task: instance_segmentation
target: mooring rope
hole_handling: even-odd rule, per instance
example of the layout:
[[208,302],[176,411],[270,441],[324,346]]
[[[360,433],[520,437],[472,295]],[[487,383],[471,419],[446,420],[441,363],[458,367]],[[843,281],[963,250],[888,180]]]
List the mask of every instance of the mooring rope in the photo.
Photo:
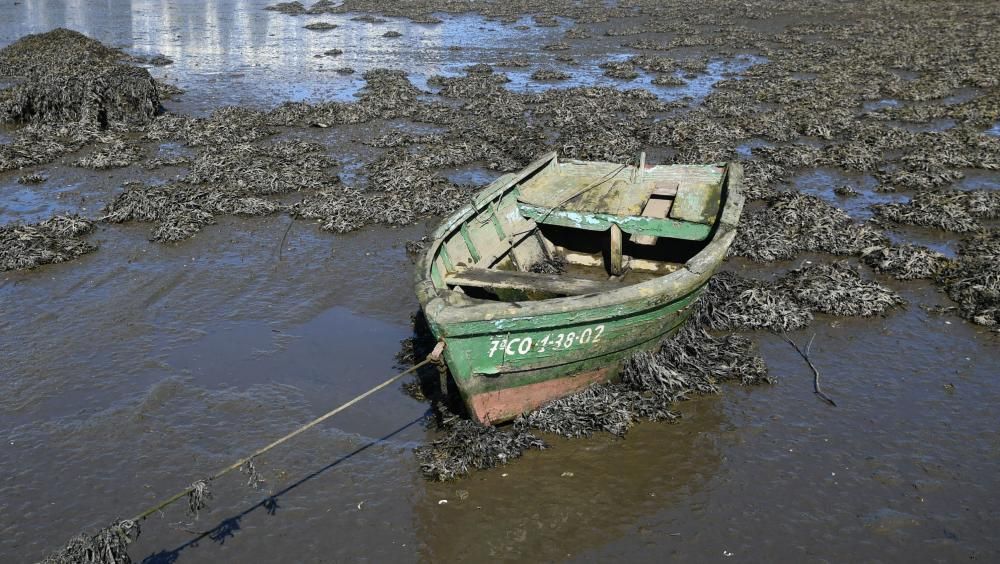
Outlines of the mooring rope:
[[249,465],[252,480],[254,471],[252,465],[255,458],[288,441],[404,377],[431,363],[440,364],[445,342],[439,341],[436,347],[424,360],[405,370],[280,438],[214,473],[208,478],[196,481],[183,490],[145,510],[128,520],[120,520],[93,536],[81,535],[72,539],[68,545],[46,559],[45,563],[61,563],[82,561],[100,563],[127,563],[131,561],[126,552],[127,546],[138,536],[139,530],[138,524],[151,515],[188,496],[191,511],[195,512],[204,506],[203,497],[211,497],[206,484],[236,469]]
[[[398,374],[334,409],[317,418],[282,437],[259,449],[252,454],[237,461],[221,469],[205,480],[212,481],[242,466],[246,463],[315,426],[400,379],[426,365],[436,361],[429,355],[425,360]],[[184,490],[134,516],[131,520],[138,522],[168,506],[195,491],[200,481],[193,484]]]

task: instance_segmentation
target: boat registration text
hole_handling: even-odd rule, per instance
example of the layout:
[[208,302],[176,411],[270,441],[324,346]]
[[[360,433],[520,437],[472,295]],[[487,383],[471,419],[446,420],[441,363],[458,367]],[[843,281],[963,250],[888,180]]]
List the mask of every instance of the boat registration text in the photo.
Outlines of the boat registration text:
[[495,336],[490,340],[489,358],[499,354],[506,357],[525,355],[533,351],[543,354],[547,350],[567,350],[575,346],[599,343],[605,330],[605,325],[598,325],[591,328],[586,328],[580,331],[574,331],[555,333],[550,333],[539,339],[534,339],[530,337],[516,338],[511,339],[507,337]]

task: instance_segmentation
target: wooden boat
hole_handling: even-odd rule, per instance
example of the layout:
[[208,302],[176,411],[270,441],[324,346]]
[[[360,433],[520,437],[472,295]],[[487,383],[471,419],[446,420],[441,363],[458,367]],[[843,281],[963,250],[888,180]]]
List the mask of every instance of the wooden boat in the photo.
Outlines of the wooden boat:
[[518,173],[501,176],[435,230],[433,240],[419,260],[415,275],[416,293],[433,335],[445,343],[444,360],[472,418],[487,424],[506,421],[557,398],[616,376],[623,358],[637,350],[650,349],[684,322],[706,283],[723,260],[734,237],[744,200],[740,192],[742,170],[739,164],[646,166],[642,155],[637,166],[558,159],[556,153],[548,153]]

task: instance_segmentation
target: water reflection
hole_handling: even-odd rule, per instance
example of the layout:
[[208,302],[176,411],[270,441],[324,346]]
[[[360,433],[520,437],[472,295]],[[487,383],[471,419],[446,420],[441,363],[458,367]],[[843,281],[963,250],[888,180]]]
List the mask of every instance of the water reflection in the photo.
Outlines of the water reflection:
[[720,403],[709,398],[685,404],[686,418],[682,425],[645,424],[633,429],[624,441],[602,436],[587,440],[559,441],[554,444],[556,453],[532,453],[508,467],[478,473],[454,483],[428,483],[415,511],[423,561],[480,561],[528,556],[537,561],[560,560],[606,544],[632,529],[638,520],[679,504],[691,503],[691,496],[719,471],[721,456],[716,440],[727,425]]
[[[878,182],[872,175],[851,173],[837,169],[817,168],[799,174],[792,178],[792,182],[801,193],[817,196],[844,210],[853,218],[859,220],[869,219],[874,215],[870,205],[876,204],[899,202],[907,200],[906,196],[897,193],[875,192]],[[840,196],[833,191],[842,186],[853,188],[857,193],[852,196]]]
[[[635,80],[625,81],[605,76],[597,65],[605,59],[590,61],[579,66],[549,65],[571,74],[571,78],[556,85],[549,83],[531,81],[530,76],[536,68],[520,69],[508,72],[511,82],[506,85],[510,90],[534,92],[547,90],[551,88],[562,88],[580,86],[595,86],[627,89],[632,88],[642,88],[652,92],[664,101],[671,101],[689,97],[699,101],[708,95],[717,83],[727,77],[744,72],[753,66],[767,60],[763,58],[748,54],[742,54],[729,59],[712,59],[706,66],[706,71],[684,80],[684,84],[677,86],[660,86],[651,82],[659,75],[637,69],[639,75]],[[606,60],[623,61],[632,57],[634,53],[619,53],[606,58]],[[679,70],[674,73],[675,77],[682,78],[685,73]]]
[[[507,25],[472,14],[438,14],[441,24],[419,24],[403,18],[386,18],[382,24],[355,20],[356,14],[293,17],[264,9],[269,0],[181,0],[167,3],[150,0],[111,0],[100,3],[71,0],[60,2],[33,2],[13,7],[21,13],[0,30],[0,45],[9,43],[24,35],[66,26],[139,56],[165,55],[174,64],[148,69],[154,75],[188,91],[177,102],[167,102],[169,108],[202,115],[224,105],[245,105],[271,107],[285,101],[350,100],[364,86],[363,71],[383,67],[405,69],[418,87],[425,88],[428,77],[435,75],[455,76],[470,64],[485,62],[491,65],[515,56],[528,58],[533,66],[511,70],[508,88],[519,92],[578,86],[604,86],[620,88],[643,87],[670,101],[687,96],[702,98],[727,74],[739,73],[763,60],[750,54],[710,61],[705,72],[677,87],[663,87],[652,84],[654,74],[643,72],[636,80],[625,82],[605,77],[597,65],[608,58],[607,52],[595,51],[580,57],[578,66],[555,60],[557,54],[542,48],[561,39],[573,22],[560,18],[557,27],[536,27],[529,16]],[[554,68],[572,74],[572,78],[559,84],[530,81],[530,74],[540,68]],[[338,26],[330,31],[312,31],[303,27],[320,21]],[[384,38],[387,30],[402,33],[400,38]],[[344,75],[335,71],[348,66],[357,72]],[[609,57],[621,60],[632,55],[620,52]],[[342,51],[340,55],[325,54],[335,49]]]
[[[361,87],[360,74],[367,69],[379,67],[401,68],[425,76],[444,73],[482,59],[482,51],[504,52],[509,45],[509,35],[516,32],[523,45],[543,45],[547,37],[560,35],[567,22],[556,28],[518,30],[475,16],[450,16],[440,25],[417,24],[396,17],[378,25],[351,19],[357,14],[293,17],[264,9],[268,0],[183,0],[167,3],[150,0],[113,0],[99,4],[73,0],[65,2],[31,3],[14,7],[22,13],[0,31],[0,44],[7,44],[26,34],[43,32],[59,27],[71,28],[137,55],[149,56],[161,54],[175,61],[171,66],[150,68],[151,73],[189,90],[184,103],[202,111],[226,104],[272,105],[278,101],[348,99]],[[339,26],[331,31],[310,31],[302,26],[319,20]],[[344,78],[333,71],[346,65],[358,71],[353,77]],[[404,34],[398,39],[382,37],[390,29]],[[323,55],[332,48],[344,51],[337,57]]]

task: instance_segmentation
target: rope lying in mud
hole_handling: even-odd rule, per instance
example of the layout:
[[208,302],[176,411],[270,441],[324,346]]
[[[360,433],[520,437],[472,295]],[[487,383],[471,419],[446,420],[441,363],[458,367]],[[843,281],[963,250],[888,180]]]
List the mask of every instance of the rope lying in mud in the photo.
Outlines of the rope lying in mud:
[[93,535],[82,534],[70,540],[65,547],[44,560],[43,564],[65,564],[82,562],[98,564],[128,564],[132,562],[127,552],[127,546],[137,539],[140,531],[139,522],[186,497],[190,512],[195,515],[206,506],[206,500],[212,497],[208,485],[212,481],[238,468],[249,476],[248,485],[256,485],[259,481],[253,460],[263,454],[321,423],[406,376],[431,363],[439,363],[444,342],[440,342],[433,352],[420,362],[293,431],[218,471],[206,479],[197,480],[185,489],[139,513],[131,519],[115,521],[112,525]]

